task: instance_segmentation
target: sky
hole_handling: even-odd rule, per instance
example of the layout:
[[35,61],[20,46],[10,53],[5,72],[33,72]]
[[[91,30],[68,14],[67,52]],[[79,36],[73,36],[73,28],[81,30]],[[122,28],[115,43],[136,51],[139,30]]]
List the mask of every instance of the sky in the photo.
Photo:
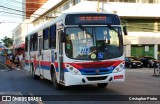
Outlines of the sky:
[[4,38],[6,36],[11,38],[12,36],[12,30],[17,27],[22,20],[23,14],[24,16],[23,12],[24,14],[23,9],[22,0],[0,0],[0,40]]

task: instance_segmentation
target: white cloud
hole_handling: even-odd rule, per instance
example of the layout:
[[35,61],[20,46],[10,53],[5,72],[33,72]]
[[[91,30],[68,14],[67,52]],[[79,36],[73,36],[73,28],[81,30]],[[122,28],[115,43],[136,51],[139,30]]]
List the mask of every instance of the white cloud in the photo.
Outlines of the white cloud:
[[0,40],[4,38],[6,36],[12,38],[12,30],[19,24],[11,23],[1,23],[0,26]]

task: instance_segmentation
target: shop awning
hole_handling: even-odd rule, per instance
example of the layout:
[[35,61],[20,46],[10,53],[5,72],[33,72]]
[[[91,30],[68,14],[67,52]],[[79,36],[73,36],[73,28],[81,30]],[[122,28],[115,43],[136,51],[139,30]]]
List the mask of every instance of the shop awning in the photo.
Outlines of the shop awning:
[[13,49],[21,48],[25,48],[25,44],[19,44],[21,45],[16,45],[12,46],[15,48]]

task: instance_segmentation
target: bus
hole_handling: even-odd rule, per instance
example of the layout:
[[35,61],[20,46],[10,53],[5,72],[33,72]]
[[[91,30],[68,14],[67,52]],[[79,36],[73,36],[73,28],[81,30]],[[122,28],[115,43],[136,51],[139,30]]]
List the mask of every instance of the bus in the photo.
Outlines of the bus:
[[71,13],[64,13],[60,16],[37,28],[26,35],[25,40],[25,68],[30,70],[31,74],[34,79],[47,79],[52,81],[54,88],[58,89],[64,86],[80,85],[95,84],[99,87],[105,88],[110,82],[121,82],[125,81],[125,67],[123,45],[123,38],[122,33],[126,34],[126,26],[123,26],[118,15],[110,13],[90,12],[75,12]]

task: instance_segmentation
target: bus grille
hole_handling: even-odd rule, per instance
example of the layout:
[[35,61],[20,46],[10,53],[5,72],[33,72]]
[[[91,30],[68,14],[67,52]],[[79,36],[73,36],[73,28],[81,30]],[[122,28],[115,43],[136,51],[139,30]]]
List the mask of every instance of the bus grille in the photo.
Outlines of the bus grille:
[[81,70],[82,75],[97,75],[108,74],[112,73],[113,70],[111,70],[106,68],[104,69],[97,69],[98,71],[97,73],[96,69],[87,69]]
[[104,80],[108,77],[106,76],[101,76],[99,77],[87,77],[88,80],[91,81]]

